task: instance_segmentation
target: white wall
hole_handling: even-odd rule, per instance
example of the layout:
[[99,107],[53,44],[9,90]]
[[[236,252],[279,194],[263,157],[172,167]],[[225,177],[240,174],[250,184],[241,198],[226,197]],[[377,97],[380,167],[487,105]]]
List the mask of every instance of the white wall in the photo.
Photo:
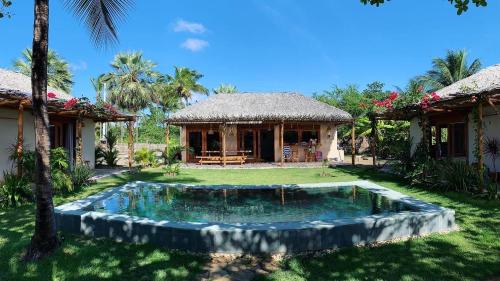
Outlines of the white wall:
[[[484,108],[483,118],[484,138],[485,142],[487,138],[495,138],[500,142],[500,117],[492,107],[488,106]],[[471,113],[469,113],[468,118],[469,121],[467,125],[468,135],[468,163],[474,163],[477,161],[474,153],[476,137],[475,128],[473,117]],[[422,132],[418,124],[418,118],[411,119],[410,131],[410,135],[413,139],[412,146],[412,154],[415,150],[416,146],[420,141],[422,137]],[[485,163],[490,170],[493,171],[493,165],[492,160],[489,156],[485,154]],[[497,159],[496,163],[497,171],[500,172],[500,159]],[[464,159],[462,156],[458,159]]]
[[89,163],[90,168],[94,168],[95,164],[95,123],[93,120],[85,119],[83,123],[84,125],[82,129],[82,136],[83,154],[82,152],[83,161]]
[[[323,159],[327,159],[332,160],[336,158],[338,162],[341,159],[338,148],[337,132],[337,128],[335,124],[322,124],[320,128],[320,140],[321,144],[318,149],[323,155]],[[328,137],[328,128],[330,128],[330,137]]]
[[[9,148],[17,143],[17,110],[11,109],[0,109],[0,178],[1,180],[3,177],[3,172],[10,171],[13,167],[12,162],[8,159],[9,155]],[[83,152],[84,161],[89,161],[90,166],[94,168],[95,160],[95,134],[94,136],[95,123],[91,120],[86,119],[84,122],[85,126],[82,130]],[[24,111],[23,116],[23,134],[24,148],[28,150],[34,150],[35,146],[35,141],[34,118],[31,111]]]

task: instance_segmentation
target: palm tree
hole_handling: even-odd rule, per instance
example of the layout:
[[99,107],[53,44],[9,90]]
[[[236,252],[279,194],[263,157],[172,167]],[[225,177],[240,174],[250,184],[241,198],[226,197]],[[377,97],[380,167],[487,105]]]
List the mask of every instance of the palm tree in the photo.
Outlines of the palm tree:
[[[74,83],[73,79],[73,75],[70,70],[69,64],[63,59],[53,50],[49,49],[48,54],[48,85],[52,87],[63,91],[67,93],[70,93]],[[21,73],[28,76],[31,76],[31,72],[32,60],[33,53],[31,49],[25,49],[22,53],[22,57],[16,60],[13,64],[14,68]]]
[[96,103],[99,103],[103,101],[102,97],[102,93],[104,89],[105,86],[104,79],[105,76],[102,74],[95,78],[90,78],[92,85],[96,94]]
[[229,84],[222,84],[217,87],[218,88],[213,89],[214,94],[230,94],[235,93],[238,91],[236,87],[236,86]]
[[156,66],[152,61],[143,59],[142,53],[138,52],[122,53],[117,54],[111,64],[113,71],[105,75],[103,80],[106,84],[108,95],[107,97],[111,103],[134,114],[146,108],[152,102],[153,96],[153,86],[158,75],[152,69]]
[[168,76],[168,81],[173,90],[180,97],[185,100],[186,104],[188,103],[188,100],[192,98],[192,93],[200,93],[208,95],[209,90],[197,82],[204,76],[195,70],[183,67],[175,67],[175,71],[174,76]]
[[432,63],[434,67],[424,75],[416,79],[425,84],[431,91],[436,91],[474,74],[478,72],[481,68],[481,64],[479,59],[475,59],[469,66],[467,60],[467,52],[464,50],[460,50],[456,51],[448,50],[445,58],[435,58]]
[[[31,74],[33,108],[35,132],[35,152],[36,156],[34,181],[35,185],[36,210],[35,221],[35,230],[30,243],[24,256],[24,260],[37,260],[53,252],[60,243],[56,231],[54,209],[52,197],[52,181],[50,173],[49,156],[50,141],[49,136],[49,121],[47,109],[48,58],[49,14],[49,0],[34,0],[34,19]],[[64,0],[66,6],[88,26],[92,40],[96,45],[101,43],[108,44],[117,41],[116,23],[124,15],[125,11],[130,5],[132,1],[124,0],[101,0],[97,1],[75,0]]]

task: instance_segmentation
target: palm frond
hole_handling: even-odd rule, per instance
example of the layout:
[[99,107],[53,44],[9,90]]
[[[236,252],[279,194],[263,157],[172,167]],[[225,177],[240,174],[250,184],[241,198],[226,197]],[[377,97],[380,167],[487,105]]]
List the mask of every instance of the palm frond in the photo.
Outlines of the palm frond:
[[91,39],[95,45],[107,45],[116,43],[118,41],[117,30],[117,23],[124,20],[128,9],[132,6],[133,1],[129,0],[63,0],[66,8],[73,12],[75,16],[79,18],[85,24],[89,31]]

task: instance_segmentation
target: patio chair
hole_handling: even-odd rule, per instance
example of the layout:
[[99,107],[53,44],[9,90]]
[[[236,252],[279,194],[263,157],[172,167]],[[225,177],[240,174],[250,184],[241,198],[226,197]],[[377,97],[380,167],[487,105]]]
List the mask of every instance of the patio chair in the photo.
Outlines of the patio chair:
[[292,151],[290,146],[283,146],[283,157],[285,161],[290,161],[292,156]]

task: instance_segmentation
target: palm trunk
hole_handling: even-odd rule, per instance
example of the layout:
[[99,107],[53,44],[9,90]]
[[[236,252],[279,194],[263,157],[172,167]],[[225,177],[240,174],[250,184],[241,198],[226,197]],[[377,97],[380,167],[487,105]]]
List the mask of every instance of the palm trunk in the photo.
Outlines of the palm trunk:
[[50,144],[49,133],[49,121],[47,109],[47,69],[49,18],[49,0],[35,0],[34,32],[33,41],[32,78],[31,76],[32,88],[33,108],[35,132],[35,151],[36,155],[35,170],[35,182],[36,212],[35,231],[25,256],[25,260],[37,260],[53,252],[59,246],[59,241],[57,237],[54,212],[54,208],[52,198],[52,185],[50,172],[49,155]]

